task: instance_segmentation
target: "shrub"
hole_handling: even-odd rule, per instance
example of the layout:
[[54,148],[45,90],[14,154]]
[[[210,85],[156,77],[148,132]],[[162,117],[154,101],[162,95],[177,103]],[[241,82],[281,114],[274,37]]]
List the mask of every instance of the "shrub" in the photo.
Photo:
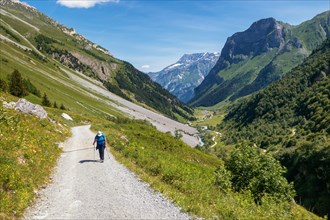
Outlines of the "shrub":
[[179,139],[181,139],[183,135],[182,135],[181,131],[176,129],[175,132],[175,137]]
[[293,185],[288,183],[283,175],[287,170],[281,166],[280,162],[271,156],[263,153],[260,153],[258,149],[254,147],[244,146],[238,146],[232,153],[229,159],[225,162],[226,167],[232,174],[231,180],[234,190],[239,192],[246,190],[251,191],[257,203],[261,202],[263,196],[270,195],[280,199],[284,198],[289,200],[293,198],[295,193],[293,189]]
[[232,177],[231,173],[223,166],[219,166],[215,172],[215,178],[216,176],[215,182],[216,186],[218,186],[220,190],[225,191],[230,190],[232,187],[231,179]]

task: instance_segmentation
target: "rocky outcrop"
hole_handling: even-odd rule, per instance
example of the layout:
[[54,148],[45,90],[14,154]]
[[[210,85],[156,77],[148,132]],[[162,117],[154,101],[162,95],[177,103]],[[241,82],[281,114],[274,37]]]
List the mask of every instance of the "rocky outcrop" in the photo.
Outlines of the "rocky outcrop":
[[[86,56],[80,53],[76,52],[69,52],[65,50],[50,50],[52,51],[47,51],[53,58],[58,60],[64,65],[76,71],[81,72],[86,75],[95,77],[96,78],[107,81],[111,81],[111,72],[117,69],[117,65],[116,63],[108,62],[101,60],[98,58],[93,59]],[[39,48],[40,51],[43,48]]]
[[76,58],[83,64],[90,67],[93,71],[97,73],[97,74],[100,79],[105,80],[109,79],[111,75],[111,71],[115,70],[117,68],[117,64],[115,63],[109,63],[102,61],[98,61],[97,59],[93,59],[89,58],[88,57],[76,52],[72,52],[71,54]]
[[20,111],[26,114],[31,114],[41,119],[43,119],[47,118],[47,113],[44,109],[44,108],[39,105],[31,103],[25,99],[19,99],[18,102],[12,102],[8,103],[4,101],[3,103],[3,107],[8,108],[12,108]]

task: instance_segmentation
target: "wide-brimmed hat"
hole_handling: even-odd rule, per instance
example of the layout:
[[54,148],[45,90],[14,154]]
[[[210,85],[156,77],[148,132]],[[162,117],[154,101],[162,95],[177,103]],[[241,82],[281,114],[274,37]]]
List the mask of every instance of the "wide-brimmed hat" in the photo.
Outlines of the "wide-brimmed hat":
[[100,131],[98,131],[97,135],[100,136],[102,135],[102,132]]

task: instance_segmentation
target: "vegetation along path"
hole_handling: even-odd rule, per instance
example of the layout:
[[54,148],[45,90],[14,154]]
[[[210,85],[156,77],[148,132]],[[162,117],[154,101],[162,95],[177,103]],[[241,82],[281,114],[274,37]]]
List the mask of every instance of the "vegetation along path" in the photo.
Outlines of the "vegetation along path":
[[52,183],[40,192],[40,197],[34,206],[28,209],[25,215],[25,219],[189,219],[188,215],[181,212],[179,208],[165,198],[159,193],[152,191],[146,183],[142,182],[131,172],[122,165],[116,161],[112,155],[106,155],[106,159],[104,163],[98,163],[98,152],[95,152],[95,159],[92,145],[93,139],[95,134],[90,131],[89,126],[81,126],[72,128],[73,136],[63,144],[63,152],[61,157]]

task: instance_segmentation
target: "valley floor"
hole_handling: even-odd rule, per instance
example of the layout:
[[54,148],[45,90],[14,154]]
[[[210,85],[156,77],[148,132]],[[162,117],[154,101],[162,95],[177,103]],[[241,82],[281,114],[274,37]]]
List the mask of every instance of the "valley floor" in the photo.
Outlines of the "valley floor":
[[188,215],[181,212],[179,208],[174,205],[160,194],[152,191],[146,183],[140,181],[135,175],[122,165],[116,161],[112,155],[105,154],[105,163],[98,162],[98,152],[94,150],[92,144],[95,134],[90,131],[89,126],[81,126],[72,128],[73,136],[63,144],[63,151],[51,184],[40,192],[40,196],[35,205],[27,210],[24,217],[26,219],[189,219]]

